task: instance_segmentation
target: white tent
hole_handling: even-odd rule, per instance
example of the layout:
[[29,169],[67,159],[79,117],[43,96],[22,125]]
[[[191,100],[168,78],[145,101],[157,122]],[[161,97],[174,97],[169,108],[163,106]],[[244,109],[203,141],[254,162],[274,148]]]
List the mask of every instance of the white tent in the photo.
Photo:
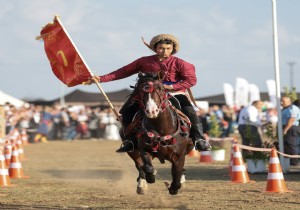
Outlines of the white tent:
[[25,103],[25,102],[21,100],[7,94],[1,91],[0,92],[0,105],[4,105],[7,101],[8,102],[18,108],[24,105]]

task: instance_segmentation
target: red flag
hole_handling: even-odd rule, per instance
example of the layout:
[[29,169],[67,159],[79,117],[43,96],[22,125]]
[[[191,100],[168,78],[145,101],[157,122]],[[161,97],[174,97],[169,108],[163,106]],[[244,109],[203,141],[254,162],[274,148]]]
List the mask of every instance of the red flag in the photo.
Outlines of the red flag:
[[42,38],[44,41],[44,47],[53,72],[59,80],[60,80],[69,87],[75,86],[84,82],[88,80],[91,76],[91,74],[81,57],[76,48],[68,36],[68,35],[64,28],[59,21],[56,15],[53,23],[49,23],[42,29],[38,38]]

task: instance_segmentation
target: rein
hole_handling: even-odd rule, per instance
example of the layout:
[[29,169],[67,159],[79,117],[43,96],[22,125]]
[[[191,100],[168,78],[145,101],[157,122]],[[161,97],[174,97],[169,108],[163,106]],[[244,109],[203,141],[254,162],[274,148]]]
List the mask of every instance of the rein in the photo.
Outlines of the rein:
[[142,89],[139,94],[139,99],[136,98],[137,102],[138,100],[142,106],[145,112],[145,105],[142,99],[144,98],[145,93],[152,93],[152,92],[156,93],[159,99],[159,103],[160,102],[158,107],[159,109],[159,113],[160,113],[164,112],[167,107],[171,105],[170,101],[168,99],[171,97],[167,91],[164,92],[163,96],[160,95],[157,89],[154,88],[154,83],[151,81],[146,84],[146,86],[142,87]]

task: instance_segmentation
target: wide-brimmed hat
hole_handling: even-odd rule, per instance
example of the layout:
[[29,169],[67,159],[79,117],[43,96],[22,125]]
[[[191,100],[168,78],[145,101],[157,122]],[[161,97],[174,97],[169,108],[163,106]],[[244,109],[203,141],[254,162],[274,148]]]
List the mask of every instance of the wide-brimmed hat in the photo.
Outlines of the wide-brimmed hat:
[[179,50],[179,42],[177,38],[172,35],[168,34],[162,34],[158,35],[152,38],[150,42],[150,46],[151,50],[153,50],[155,53],[156,51],[155,47],[154,47],[156,43],[162,40],[170,40],[174,45],[174,49],[172,53],[173,54],[177,53]]

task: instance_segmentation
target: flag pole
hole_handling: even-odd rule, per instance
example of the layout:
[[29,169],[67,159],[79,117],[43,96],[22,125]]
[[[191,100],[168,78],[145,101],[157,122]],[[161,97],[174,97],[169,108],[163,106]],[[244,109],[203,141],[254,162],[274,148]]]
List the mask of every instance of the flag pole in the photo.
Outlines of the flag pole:
[[[273,38],[274,58],[274,67],[275,71],[276,89],[276,98],[278,118],[278,135],[279,147],[279,151],[284,154],[283,134],[282,129],[282,118],[280,106],[281,91],[280,90],[280,78],[279,61],[278,44],[277,25],[277,19],[276,4],[276,0],[272,0],[272,6],[273,26]],[[280,160],[282,165],[284,165],[284,158],[281,154],[280,156]]]
[[[60,22],[59,16],[55,15],[55,17],[62,27],[66,34],[69,39],[77,52],[83,62],[87,68],[91,76],[91,77],[95,76],[85,61],[83,57],[82,57],[75,44],[68,33],[61,21]],[[108,103],[113,112],[120,123],[121,123],[120,115],[118,113],[111,102],[106,94],[102,88],[99,83],[95,83],[98,88],[103,95],[105,99]]]

